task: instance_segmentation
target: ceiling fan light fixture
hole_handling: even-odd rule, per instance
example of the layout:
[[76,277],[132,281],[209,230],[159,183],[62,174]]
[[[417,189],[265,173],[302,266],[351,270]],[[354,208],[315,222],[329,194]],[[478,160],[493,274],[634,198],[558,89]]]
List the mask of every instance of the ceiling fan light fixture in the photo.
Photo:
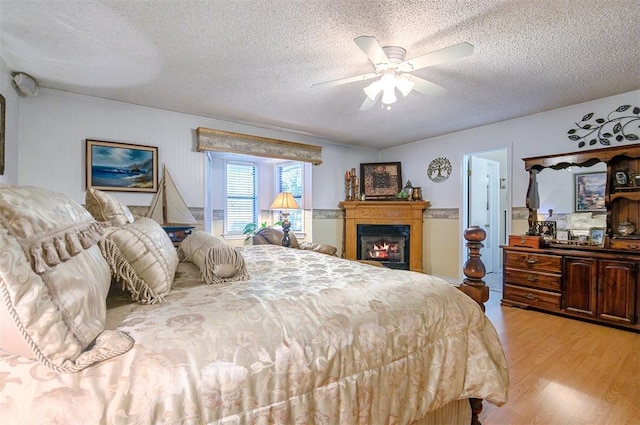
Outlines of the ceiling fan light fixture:
[[393,88],[386,88],[384,89],[381,101],[383,104],[388,105],[395,103],[397,100],[397,98],[395,94],[395,87],[391,87]]
[[375,101],[377,98],[382,88],[380,81],[381,80],[376,80],[368,86],[363,89],[365,93],[370,100]]
[[394,73],[385,73],[380,79],[381,86],[384,91],[392,90],[395,89],[396,85],[396,77]]
[[411,81],[410,80],[406,78],[400,77],[401,78],[397,78],[396,85],[396,86],[401,93],[405,97],[412,91],[415,85],[415,82]]

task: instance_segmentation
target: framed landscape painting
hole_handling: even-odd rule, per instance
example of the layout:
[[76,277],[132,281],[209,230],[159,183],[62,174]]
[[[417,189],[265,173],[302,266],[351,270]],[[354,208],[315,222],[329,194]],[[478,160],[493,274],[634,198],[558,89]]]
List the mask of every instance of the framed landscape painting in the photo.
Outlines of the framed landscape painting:
[[591,173],[580,173],[574,175],[574,193],[575,195],[574,212],[602,212],[606,211],[605,200],[606,178],[606,172],[595,172]]
[[158,192],[158,147],[86,139],[86,188],[92,187],[101,190],[147,192]]

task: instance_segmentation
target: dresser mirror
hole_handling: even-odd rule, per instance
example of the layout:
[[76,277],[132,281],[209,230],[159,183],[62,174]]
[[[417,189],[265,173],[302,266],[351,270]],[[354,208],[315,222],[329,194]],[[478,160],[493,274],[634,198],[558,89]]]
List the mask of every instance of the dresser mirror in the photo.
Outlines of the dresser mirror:
[[[613,238],[640,239],[636,232],[628,232],[630,228],[638,227],[640,216],[640,143],[624,146],[614,147],[547,156],[524,158],[525,168],[530,174],[526,205],[529,210],[529,235],[542,236],[548,241],[557,242],[559,229],[563,244],[568,233],[568,241],[577,240],[583,245],[587,245],[595,229],[605,229],[606,239]],[[598,240],[597,247],[604,247],[609,245]]]

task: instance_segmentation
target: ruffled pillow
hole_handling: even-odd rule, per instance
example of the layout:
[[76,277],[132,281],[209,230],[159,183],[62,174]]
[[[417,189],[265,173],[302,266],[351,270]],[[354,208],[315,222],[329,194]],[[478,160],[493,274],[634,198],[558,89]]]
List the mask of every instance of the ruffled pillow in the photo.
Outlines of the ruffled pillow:
[[133,222],[134,218],[129,208],[112,196],[98,189],[90,188],[86,191],[85,203],[87,209],[95,219],[101,222],[105,222],[110,226],[118,226]]
[[196,231],[182,241],[178,249],[178,256],[181,261],[188,261],[193,263],[200,269],[203,281],[208,284],[248,280],[250,277],[247,271],[244,258],[237,249],[230,245],[222,239],[208,233],[201,231]]
[[118,332],[104,330],[106,315],[106,299],[111,279],[108,266],[96,245],[101,233],[101,227],[83,207],[65,196],[40,188],[0,185],[0,299],[0,349],[6,352],[37,360],[53,370],[60,372],[77,372],[92,364],[118,355],[129,350],[134,342],[127,336]]
[[132,222],[118,227],[111,227],[105,230],[104,237],[99,244],[104,257],[110,265],[113,278],[122,283],[124,289],[129,290],[132,299],[143,304],[152,304],[163,301],[165,296],[170,292],[173,282],[178,263],[178,259],[175,248],[169,237],[162,227],[152,219],[141,217]]

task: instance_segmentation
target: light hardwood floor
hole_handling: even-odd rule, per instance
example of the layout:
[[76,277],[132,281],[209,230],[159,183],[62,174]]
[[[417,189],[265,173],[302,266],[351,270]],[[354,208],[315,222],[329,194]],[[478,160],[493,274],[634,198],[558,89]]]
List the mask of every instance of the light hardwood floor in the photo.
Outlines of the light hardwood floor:
[[501,293],[491,291],[486,313],[493,323],[503,343],[510,370],[510,389],[508,403],[499,408],[486,402],[479,419],[483,425],[526,425],[530,424],[551,425],[640,425],[640,334],[518,308],[500,306]]

